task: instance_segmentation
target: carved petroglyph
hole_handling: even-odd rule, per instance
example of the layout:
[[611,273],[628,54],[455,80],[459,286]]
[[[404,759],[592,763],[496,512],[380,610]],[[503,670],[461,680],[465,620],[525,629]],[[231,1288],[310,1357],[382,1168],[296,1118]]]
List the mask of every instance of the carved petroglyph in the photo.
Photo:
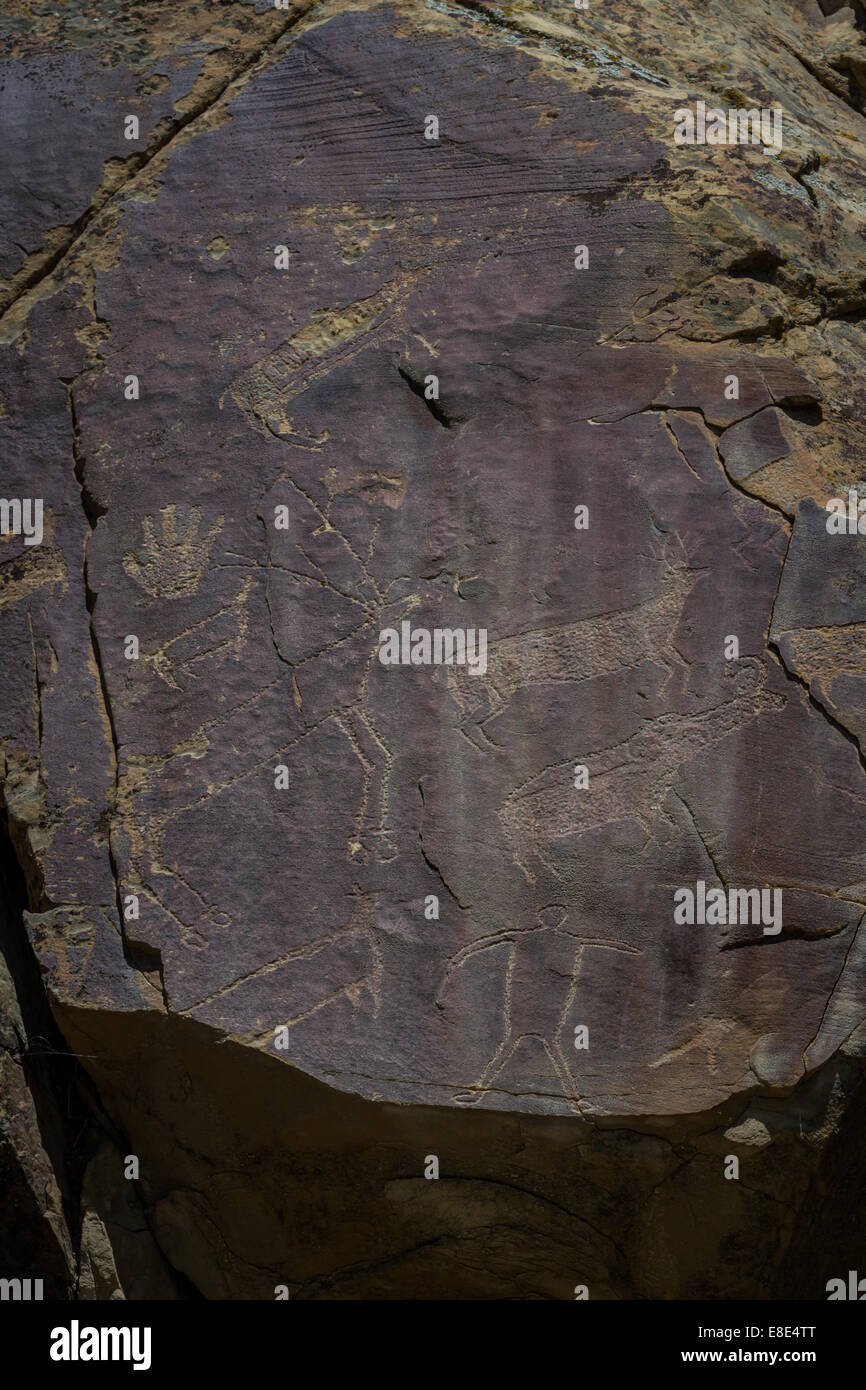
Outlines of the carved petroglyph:
[[571,926],[567,907],[554,903],[541,911],[535,926],[508,928],[484,936],[458,951],[449,961],[439,994],[440,999],[447,994],[454,973],[475,956],[505,944],[508,948],[505,966],[502,1040],[470,1090],[454,1094],[455,1102],[466,1106],[475,1104],[494,1086],[497,1078],[525,1041],[534,1040],[542,1047],[570,1109],[579,1112],[579,1087],[563,1038],[567,1019],[576,999],[584,952],[591,947],[637,955],[642,953],[635,947],[607,938],[583,937]]
[[349,858],[363,862],[370,858],[382,863],[390,862],[399,854],[393,835],[386,827],[388,808],[389,778],[393,759],[392,754],[365,711],[366,686],[369,667],[364,678],[361,701],[346,710],[343,717],[334,717],[351,743],[363,769],[363,782],[361,802],[356,819],[356,835],[346,848]]
[[[591,793],[573,788],[574,757],[533,777],[509,794],[498,813],[509,849],[529,882],[552,886],[561,879],[552,853],[557,841],[618,820],[637,819],[650,839],[665,822],[678,837],[683,830],[664,805],[678,770],[693,757],[746,726],[763,713],[783,709],[785,700],[765,690],[765,667],[755,660],[725,674],[732,697],[713,707],[691,713],[668,713],[649,720],[625,742],[584,755],[581,760],[589,769]],[[640,954],[636,947],[604,937],[585,938],[568,925],[568,909],[559,905],[542,910],[536,927],[517,926],[484,935],[460,949],[448,963],[439,994],[446,997],[456,972],[475,956],[505,944],[509,947],[504,958],[491,957],[491,969],[504,971],[503,993],[504,1033],[501,1041],[469,1092],[454,1097],[461,1104],[474,1104],[494,1083],[525,1039],[540,1042],[571,1109],[578,1110],[579,1093],[571,1059],[563,1044],[565,1020],[573,1006],[586,947]]]
[[[498,809],[505,857],[518,865],[529,885],[555,896],[562,891],[563,878],[557,863],[559,842],[616,821],[637,820],[648,839],[665,841],[691,833],[666,805],[680,767],[765,713],[783,708],[785,700],[765,690],[766,672],[761,661],[746,660],[724,668],[723,694],[705,708],[670,711],[645,719],[634,734],[611,746],[570,748],[568,756],[540,770],[510,791]],[[677,628],[700,572],[688,568],[675,540],[665,543],[666,567],[660,594],[629,609],[602,613],[582,621],[518,635],[490,644],[487,680],[473,682],[461,668],[447,672],[447,681],[459,712],[458,729],[479,749],[494,758],[502,754],[491,737],[490,723],[524,687],[558,684],[580,685],[652,662],[668,669],[665,687],[679,674],[683,691],[688,688],[689,665],[676,646]],[[489,968],[502,976],[504,1026],[501,1040],[469,1091],[454,1097],[460,1104],[476,1104],[523,1047],[523,1071],[531,1065],[527,1048],[543,1053],[571,1110],[579,1111],[579,1089],[564,1023],[574,1008],[586,947],[638,954],[637,948],[607,937],[584,938],[568,924],[568,907],[544,908],[535,927],[517,924],[469,942],[448,962],[439,997],[447,997],[456,985],[455,975],[473,958],[487,951]],[[589,790],[574,787],[574,765],[583,764],[589,772]]]
[[[286,473],[283,477],[319,520],[316,535],[331,531],[338,542],[337,566],[320,564],[312,557],[310,544],[296,541],[297,552],[319,577],[296,573],[300,583],[320,583],[343,602],[357,608],[359,620],[335,641],[295,660],[274,631],[281,658],[291,667],[296,691],[296,703],[302,718],[306,718],[297,676],[312,678],[318,662],[351,643],[369,641],[369,653],[362,669],[355,699],[326,716],[342,731],[361,767],[364,779],[353,831],[346,845],[347,856],[354,864],[389,863],[399,854],[393,834],[387,827],[392,753],[378,724],[370,692],[370,678],[377,661],[379,631],[409,615],[420,601],[414,593],[393,599],[389,596],[398,581],[392,580],[382,592],[371,570],[379,532],[379,517],[375,522],[364,554],[332,518],[334,502],[347,496],[357,497],[370,507],[396,509],[402,504],[406,489],[405,477],[398,473],[363,472],[343,477],[335,467],[327,472],[328,501],[321,507],[295,477]],[[284,568],[268,560],[268,570]]]
[[179,690],[184,687],[178,678],[195,676],[198,663],[211,659],[224,650],[238,658],[249,627],[248,603],[253,585],[252,580],[247,579],[230,603],[218,609],[188,629],[174,635],[153,650],[141,654],[142,661],[151,665],[161,680],[172,689]]
[[160,510],[160,523],[153,517],[144,517],[142,524],[144,539],[139,549],[123,557],[123,565],[125,572],[154,598],[175,598],[188,596],[196,592],[207,568],[210,552],[226,518],[220,514],[210,531],[200,535],[202,516],[201,508],[170,504]]
[[678,560],[668,566],[661,594],[630,609],[604,612],[577,622],[523,633],[489,643],[487,680],[481,682],[459,667],[449,672],[449,686],[461,712],[459,728],[476,746],[493,748],[483,726],[496,716],[521,688],[548,683],[577,683],[634,667],[647,660],[660,661],[670,672],[687,666],[674,644],[674,636],[686,599],[700,576]]
[[264,428],[288,442],[306,440],[319,445],[328,438],[327,433],[314,439],[302,430],[296,430],[293,419],[285,412],[288,404],[339,365],[345,363],[377,339],[392,315],[408,294],[409,284],[405,277],[399,277],[369,297],[340,308],[323,310],[276,349],[239,375],[229,387],[233,400],[255,427]]
[[[556,841],[611,822],[635,818],[650,839],[658,836],[660,818],[679,834],[677,825],[664,806],[677,771],[698,754],[745,727],[762,714],[783,709],[785,700],[765,690],[765,670],[759,662],[750,662],[725,673],[732,697],[711,708],[688,713],[672,712],[645,721],[641,728],[623,743],[598,750],[576,750],[573,756],[531,778],[508,795],[498,813],[516,860],[529,881],[535,883],[540,862],[545,873],[560,877],[550,854]],[[589,790],[575,790],[572,776],[575,763],[586,765],[589,775]]]

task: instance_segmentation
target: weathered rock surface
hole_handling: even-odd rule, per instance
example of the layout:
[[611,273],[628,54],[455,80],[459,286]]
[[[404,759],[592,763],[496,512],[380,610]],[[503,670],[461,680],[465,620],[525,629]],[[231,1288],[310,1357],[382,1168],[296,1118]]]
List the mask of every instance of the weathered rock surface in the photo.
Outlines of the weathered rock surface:
[[[859,484],[866,277],[866,53],[855,13],[790,0],[691,7],[369,3],[331,0],[312,6],[77,7],[25,29],[12,5],[0,110],[10,130],[12,183],[0,207],[3,497],[45,499],[43,544],[0,541],[3,798],[12,877],[3,937],[12,1023],[0,1097],[11,1116],[53,1106],[53,1143],[21,1143],[16,1119],[0,1131],[0,1162],[28,1198],[4,1263],[57,1269],[58,1291],[93,1297],[334,1297],[570,1297],[579,1283],[595,1298],[817,1297],[863,1250],[866,844],[864,537],[828,535],[825,504]],[[75,1158],[67,1121],[16,1060],[42,999],[36,962],[63,1054],[77,1054],[86,1140]],[[694,104],[784,107],[784,148],[676,146],[673,112]],[[782,889],[782,929],[676,924],[674,890],[697,884]],[[487,667],[381,665],[379,633],[402,625],[487,631]]]

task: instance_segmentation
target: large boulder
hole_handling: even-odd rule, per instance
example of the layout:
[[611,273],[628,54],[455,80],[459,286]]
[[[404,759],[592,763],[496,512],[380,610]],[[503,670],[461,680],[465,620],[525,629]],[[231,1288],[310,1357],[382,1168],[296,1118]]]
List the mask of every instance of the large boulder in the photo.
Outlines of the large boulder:
[[[866,654],[858,586],[866,539],[828,532],[826,502],[854,487],[866,402],[851,369],[863,359],[865,165],[856,20],[777,0],[757,14],[745,0],[670,19],[671,7],[369,3],[191,8],[183,26],[163,3],[96,26],[11,27],[6,104],[20,186],[3,206],[3,497],[42,500],[43,535],[2,541],[0,628],[9,675],[2,706],[3,804],[26,895],[4,928],[21,955],[17,994],[44,990],[65,1047],[80,1059],[80,1087],[108,1117],[65,1182],[81,1259],[58,1219],[53,1237],[81,1297],[274,1297],[569,1297],[580,1283],[595,1297],[821,1297],[864,1235],[840,1216],[863,1174],[856,1141],[866,1021],[866,769],[860,747]],[[782,146],[676,144],[676,111],[782,106]],[[676,907],[687,896],[725,902],[724,915],[689,921]],[[764,914],[729,911],[736,890],[764,890]],[[824,1233],[821,1257],[805,1275],[795,1252]],[[45,141],[64,107],[62,144]],[[818,1197],[833,1172],[839,1202]]]

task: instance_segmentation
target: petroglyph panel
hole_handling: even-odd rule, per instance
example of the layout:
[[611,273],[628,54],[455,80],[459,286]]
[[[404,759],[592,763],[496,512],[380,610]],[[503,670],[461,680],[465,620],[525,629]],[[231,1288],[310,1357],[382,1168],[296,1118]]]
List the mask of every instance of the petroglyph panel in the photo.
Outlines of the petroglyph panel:
[[[15,378],[57,364],[76,524],[53,503],[50,553],[86,577],[67,601],[78,617],[42,714],[45,739],[71,699],[93,702],[90,738],[102,771],[91,796],[100,888],[82,882],[76,844],[41,807],[26,758],[12,779],[22,824],[44,825],[45,881],[64,882],[37,934],[47,960],[56,905],[141,901],[118,937],[131,976],[116,999],[108,967],[102,1009],[126,1009],[130,996],[271,1053],[278,1023],[292,1034],[283,1061],[336,1087],[378,1099],[552,1114],[667,1114],[705,1109],[762,1083],[794,1085],[832,1036],[855,1028],[861,953],[851,949],[866,894],[866,793],[852,731],[862,659],[857,636],[812,613],[787,571],[790,512],[744,485],[783,456],[820,439],[819,387],[771,344],[729,343],[677,197],[658,194],[670,159],[667,81],[639,65],[648,95],[640,112],[602,90],[550,28],[508,41],[508,26],[435,7],[343,6],[286,32],[215,116],[168,144],[153,171],[112,208],[110,253],[88,268],[92,321],[35,305]],[[696,882],[783,887],[789,903],[779,937],[673,923],[673,891]],[[381,633],[406,623],[421,631],[485,631],[487,665],[381,663]],[[9,587],[4,613],[30,593],[54,594],[67,572],[56,558],[27,587]],[[46,669],[50,622],[37,612],[35,629],[17,634]],[[440,140],[424,141],[427,113],[448,113]],[[495,128],[478,122],[478,90],[498,113]],[[119,388],[134,367],[143,383],[140,401]],[[89,961],[108,949],[100,916]],[[576,268],[575,246],[590,246],[587,269]]]

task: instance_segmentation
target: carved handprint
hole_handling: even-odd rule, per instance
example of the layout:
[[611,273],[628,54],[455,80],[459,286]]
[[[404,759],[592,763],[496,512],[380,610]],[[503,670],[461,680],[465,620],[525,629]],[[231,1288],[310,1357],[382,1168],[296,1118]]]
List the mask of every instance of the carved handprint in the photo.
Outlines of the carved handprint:
[[139,550],[125,556],[123,562],[125,571],[152,596],[162,598],[185,597],[197,592],[213,543],[224,521],[224,516],[219,516],[213,528],[200,536],[201,508],[170,504],[161,510],[161,537],[156,534],[155,518],[145,517],[143,521],[144,540]]

